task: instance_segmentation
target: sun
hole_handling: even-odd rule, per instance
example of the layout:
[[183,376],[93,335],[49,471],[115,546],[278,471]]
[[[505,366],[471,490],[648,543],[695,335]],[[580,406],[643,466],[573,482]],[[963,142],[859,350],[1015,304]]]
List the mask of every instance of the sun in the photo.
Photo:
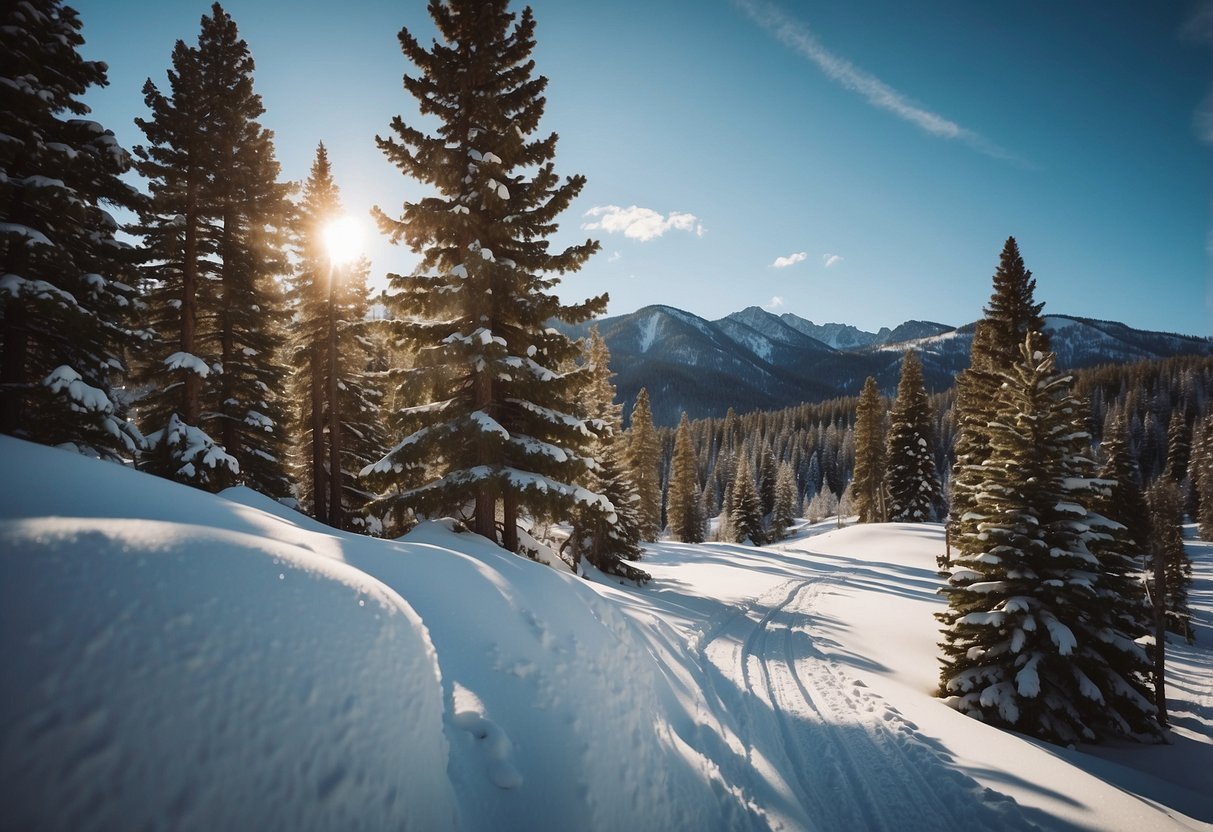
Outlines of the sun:
[[333,218],[324,226],[323,233],[324,244],[330,259],[335,264],[341,264],[346,263],[356,258],[361,254],[362,232],[362,226],[358,219],[349,215]]

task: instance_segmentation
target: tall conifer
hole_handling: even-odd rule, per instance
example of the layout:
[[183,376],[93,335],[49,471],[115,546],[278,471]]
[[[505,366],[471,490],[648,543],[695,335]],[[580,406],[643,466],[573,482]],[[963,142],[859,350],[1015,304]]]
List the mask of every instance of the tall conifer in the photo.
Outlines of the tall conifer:
[[687,414],[683,412],[675,437],[674,453],[672,458],[667,509],[669,531],[675,538],[684,542],[698,543],[704,541],[705,525],[698,481],[697,462]]
[[149,143],[136,149],[138,171],[149,180],[151,195],[138,228],[145,241],[144,277],[155,338],[144,352],[140,379],[146,394],[137,407],[151,447],[146,466],[158,474],[214,490],[240,481],[270,496],[285,496],[290,489],[285,474],[286,414],[280,387],[286,373],[279,356],[286,306],[274,277],[287,270],[283,253],[288,187],[279,183],[271,133],[256,121],[265,110],[253,88],[253,59],[231,18],[217,2],[203,19],[197,47],[178,42],[173,51],[167,96],[148,79],[143,92],[151,117],[137,120]]
[[426,355],[407,382],[430,390],[431,403],[402,412],[394,427],[400,439],[387,455],[364,472],[381,485],[411,477],[411,486],[383,497],[384,507],[406,506],[428,515],[461,511],[470,504],[473,530],[495,541],[498,506],[502,517],[501,545],[516,551],[519,513],[569,516],[579,507],[609,515],[614,509],[608,500],[573,484],[592,463],[588,453],[599,428],[573,415],[588,369],[563,370],[577,357],[577,345],[548,325],[553,318],[575,324],[605,309],[606,295],[567,307],[551,292],[559,274],[576,271],[599,246],[593,240],[552,253],[547,238],[556,231],[556,219],[583,187],[584,176],[560,180],[553,168],[557,134],[538,135],[547,78],[532,74],[535,22],[529,7],[516,17],[502,0],[433,0],[427,5],[441,38],[426,49],[406,28],[399,35],[402,51],[420,72],[404,78],[405,87],[438,123],[433,134],[394,117],[391,137],[376,139],[387,158],[407,175],[433,188],[434,194],[405,204],[399,220],[377,211],[380,226],[393,242],[403,241],[423,256],[413,275],[390,275],[396,333]]
[[954,538],[973,531],[965,517],[972,513],[976,494],[982,487],[981,463],[989,456],[988,426],[993,417],[992,406],[1001,383],[1001,373],[1007,371],[1018,360],[1019,350],[1027,335],[1037,333],[1036,348],[1047,353],[1049,344],[1041,314],[1044,305],[1034,300],[1035,280],[1026,268],[1014,237],[1009,237],[1004,245],[993,279],[993,289],[990,301],[976,327],[971,348],[970,366],[957,377],[954,413],[956,434],[952,475],[949,481],[949,530]]
[[860,523],[884,522],[886,518],[886,492],[885,488],[886,458],[884,421],[886,406],[873,378],[867,377],[857,404],[855,428],[855,469],[850,488],[852,495],[852,508],[858,514]]
[[[295,374],[291,392],[298,415],[296,434],[296,493],[303,507],[320,520],[340,528],[364,528],[375,523],[362,511],[371,496],[356,476],[363,467],[378,459],[387,441],[380,414],[383,395],[369,372],[372,362],[371,345],[354,326],[365,318],[369,305],[366,282],[370,264],[363,258],[348,264],[334,263],[325,241],[326,232],[343,217],[344,210],[324,144],[320,143],[294,219],[294,240],[299,256],[290,297],[295,318],[289,352]],[[340,461],[333,466],[334,452]]]
[[945,589],[950,608],[937,616],[945,624],[940,694],[959,711],[1056,742],[1066,743],[1117,734],[1146,738],[1158,733],[1147,683],[1149,660],[1135,639],[1144,634],[1140,616],[1121,594],[1132,570],[1115,525],[1087,507],[1093,503],[1093,463],[1087,456],[1087,436],[1080,423],[1085,406],[1069,393],[1069,378],[1055,373],[1054,357],[1035,350],[1029,337],[1019,363],[1004,371],[989,431],[989,456],[981,466],[983,487],[975,496],[969,530],[956,541],[960,553]]
[[940,487],[935,461],[935,445],[932,414],[923,379],[921,362],[914,351],[908,349],[904,355],[896,398],[891,414],[887,456],[888,519],[895,522],[924,522],[934,520],[941,500]]
[[626,448],[626,460],[639,497],[638,508],[640,523],[639,532],[642,540],[656,541],[661,525],[661,443],[654,426],[647,389],[641,387],[632,410]]
[[124,353],[137,344],[129,314],[139,302],[128,283],[134,280],[130,248],[114,239],[118,225],[103,206],[136,207],[139,194],[118,178],[130,168],[130,157],[98,122],[80,118],[90,111],[79,99],[91,87],[107,84],[105,64],[80,57],[81,25],[76,12],[56,0],[5,3],[0,15],[0,140],[0,432],[109,459],[131,459],[141,446],[141,435],[128,421],[116,384],[125,372]]

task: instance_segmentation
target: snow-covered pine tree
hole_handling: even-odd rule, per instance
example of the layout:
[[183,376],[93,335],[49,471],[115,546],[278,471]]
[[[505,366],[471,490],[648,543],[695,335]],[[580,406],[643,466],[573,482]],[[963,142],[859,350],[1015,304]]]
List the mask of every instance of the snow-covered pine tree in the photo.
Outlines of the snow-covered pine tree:
[[1121,630],[1124,608],[1108,599],[1127,573],[1117,538],[1118,526],[1087,509],[1095,482],[1085,433],[1080,424],[1084,407],[1069,391],[1069,377],[1056,374],[1054,355],[1042,355],[1029,335],[1018,363],[1004,372],[988,433],[990,454],[981,467],[981,487],[975,491],[970,530],[954,541],[960,552],[944,593],[950,606],[937,616],[944,625],[940,695],[961,712],[1059,743],[1118,735],[1145,738],[1158,735],[1154,706],[1148,701],[1148,658],[1134,639],[1141,633]]
[[884,422],[886,406],[873,377],[867,377],[857,404],[854,434],[855,452],[855,468],[850,487],[852,498],[852,506],[862,524],[882,522],[886,519],[886,455]]
[[908,349],[904,355],[896,398],[891,413],[887,453],[888,519],[895,522],[928,522],[934,520],[941,501],[940,485],[935,463],[935,446],[932,414],[923,379],[921,363],[916,352]]
[[1165,467],[1165,472],[1173,481],[1182,486],[1187,476],[1187,470],[1191,452],[1192,426],[1183,410],[1179,409],[1172,413],[1167,429],[1167,445]]
[[253,60],[231,17],[216,3],[202,20],[198,45],[192,48],[179,41],[173,51],[167,96],[149,80],[143,90],[151,118],[137,120],[149,143],[136,149],[138,171],[149,180],[151,198],[136,230],[144,236],[144,278],[155,339],[145,350],[139,377],[144,393],[137,407],[150,447],[146,465],[153,472],[214,491],[239,481],[275,498],[288,495],[290,485],[285,475],[286,419],[280,388],[286,372],[277,356],[283,339],[285,302],[273,277],[287,269],[282,251],[289,188],[279,183],[271,136],[256,120],[265,111],[253,87]]
[[[370,343],[354,325],[366,317],[369,305],[367,282],[369,264],[364,257],[345,266],[333,262],[325,237],[345,214],[324,143],[319,144],[294,220],[293,236],[298,255],[297,266],[289,288],[294,320],[288,354],[294,372],[290,392],[296,410],[295,493],[302,507],[322,522],[341,528],[373,528],[375,523],[363,510],[373,495],[363,487],[357,472],[380,457],[387,440],[380,413],[383,396],[368,370],[373,360]],[[333,478],[333,437],[338,436],[339,478]]]
[[381,498],[383,507],[407,506],[427,515],[463,511],[470,503],[473,531],[497,541],[496,512],[501,505],[503,547],[518,550],[517,522],[521,512],[569,518],[580,505],[606,515],[615,510],[608,500],[573,484],[592,463],[589,450],[601,426],[573,416],[588,369],[560,370],[577,357],[577,345],[548,324],[553,318],[575,324],[603,311],[606,295],[569,307],[550,292],[561,274],[577,270],[599,245],[591,240],[552,254],[547,238],[556,231],[556,218],[583,188],[584,176],[559,179],[553,167],[557,134],[535,135],[544,111],[546,78],[532,74],[535,22],[529,7],[517,17],[507,10],[507,0],[432,0],[428,7],[441,38],[426,49],[406,28],[398,35],[404,54],[421,72],[403,80],[424,114],[437,118],[432,135],[396,116],[391,123],[394,136],[376,139],[387,158],[409,176],[433,188],[433,194],[405,204],[399,221],[376,209],[381,229],[395,242],[403,241],[423,256],[413,275],[390,275],[396,332],[426,355],[406,384],[423,384],[434,392],[431,403],[402,412],[394,427],[402,437],[383,459],[363,471],[375,484],[411,474],[417,485]]
[[216,243],[218,266],[217,327],[211,334],[222,371],[214,375],[205,406],[213,417],[202,419],[208,431],[240,465],[242,483],[271,497],[286,497],[291,491],[286,473],[287,415],[281,387],[287,372],[281,357],[287,319],[286,302],[275,276],[288,273],[285,251],[288,228],[290,185],[278,182],[280,168],[275,156],[272,133],[258,122],[265,109],[253,86],[254,61],[231,16],[216,2],[202,19],[198,47],[199,66],[210,105],[205,128],[211,143],[211,198],[220,223]]
[[795,519],[798,501],[797,496],[797,488],[792,466],[788,462],[780,463],[776,480],[775,501],[770,524],[770,539],[779,540],[786,537]]
[[705,536],[705,525],[698,481],[697,461],[687,415],[684,411],[676,432],[669,484],[667,507],[668,524],[671,535],[680,541],[694,543],[704,542]]
[[1197,500],[1195,517],[1201,539],[1213,541],[1213,410],[1204,417],[1195,433],[1197,437],[1189,463],[1189,474]]
[[740,543],[748,541],[756,547],[766,544],[766,535],[763,523],[763,516],[760,496],[748,465],[743,463],[738,466],[732,490],[732,508],[729,527],[731,541]]
[[774,449],[769,442],[763,441],[757,456],[759,460],[756,485],[758,492],[763,516],[769,515],[773,511],[775,499],[775,488],[778,469],[778,463],[776,459]]
[[573,517],[573,541],[575,556],[585,556],[590,563],[603,572],[643,583],[652,578],[649,574],[626,562],[641,558],[640,535],[639,498],[623,458],[622,406],[615,402],[615,388],[611,381],[610,352],[595,325],[586,342],[583,362],[590,370],[590,381],[583,392],[579,417],[601,421],[609,429],[600,435],[591,449],[596,465],[584,474],[579,484],[609,500],[615,510],[608,514],[593,510],[578,510]]
[[653,423],[651,408],[647,389],[641,387],[632,410],[626,445],[626,461],[639,498],[638,509],[640,524],[640,540],[655,541],[660,531],[661,523],[661,443]]
[[143,439],[128,419],[116,384],[125,372],[124,352],[138,342],[130,326],[135,291],[123,281],[134,281],[131,248],[114,239],[118,225],[102,205],[135,208],[140,195],[118,177],[130,168],[130,156],[99,123],[81,118],[90,111],[79,99],[90,87],[107,84],[105,63],[84,60],[77,51],[83,42],[78,14],[57,0],[5,3],[0,14],[0,121],[4,140],[0,142],[0,432],[102,458],[129,460],[137,453]]
[[1168,477],[1162,476],[1152,485],[1148,493],[1150,510],[1151,540],[1150,555],[1153,562],[1162,559],[1165,586],[1161,590],[1154,584],[1152,591],[1155,604],[1161,603],[1165,611],[1166,630],[1183,636],[1189,643],[1194,639],[1187,593],[1191,583],[1192,564],[1185,551],[1182,534],[1182,496],[1178,486]]
[[981,464],[989,454],[988,425],[994,415],[991,410],[1000,382],[1000,373],[1008,369],[1018,360],[1020,348],[1027,334],[1038,333],[1037,349],[1046,353],[1049,349],[1048,339],[1044,333],[1043,304],[1034,301],[1035,280],[1026,268],[1014,237],[1009,237],[1004,245],[993,279],[992,295],[983,317],[977,324],[971,348],[970,367],[957,376],[954,415],[956,433],[952,474],[949,481],[949,530],[954,538],[973,531],[964,518],[972,512],[976,492],[981,486]]

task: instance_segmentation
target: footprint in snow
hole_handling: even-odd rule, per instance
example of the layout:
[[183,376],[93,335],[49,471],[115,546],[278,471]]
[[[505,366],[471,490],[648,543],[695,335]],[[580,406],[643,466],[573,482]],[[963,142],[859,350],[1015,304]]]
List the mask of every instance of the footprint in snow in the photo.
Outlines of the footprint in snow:
[[512,789],[520,786],[524,781],[513,761],[513,745],[505,731],[487,716],[485,706],[473,692],[455,682],[453,694],[453,725],[471,734],[485,759],[486,773],[493,784],[503,789]]

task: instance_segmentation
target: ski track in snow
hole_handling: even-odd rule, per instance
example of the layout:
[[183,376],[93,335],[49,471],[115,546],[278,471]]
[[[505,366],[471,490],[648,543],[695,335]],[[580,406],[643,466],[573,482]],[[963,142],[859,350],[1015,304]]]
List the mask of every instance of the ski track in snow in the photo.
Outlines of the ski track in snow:
[[[814,599],[838,578],[819,577],[785,582],[751,604],[735,608],[707,632],[699,651],[714,690],[736,715],[746,747],[749,790],[772,788],[783,794],[789,810],[787,816],[751,817],[757,828],[830,830],[837,829],[887,830],[945,828],[976,830],[1036,829],[1011,798],[985,788],[953,767],[945,754],[915,734],[916,726],[817,648],[812,628]],[[785,783],[776,772],[794,771],[796,783]],[[773,776],[777,782],[757,783],[753,778]],[[736,693],[727,690],[729,680],[738,686]],[[783,756],[782,766],[770,758]]]

